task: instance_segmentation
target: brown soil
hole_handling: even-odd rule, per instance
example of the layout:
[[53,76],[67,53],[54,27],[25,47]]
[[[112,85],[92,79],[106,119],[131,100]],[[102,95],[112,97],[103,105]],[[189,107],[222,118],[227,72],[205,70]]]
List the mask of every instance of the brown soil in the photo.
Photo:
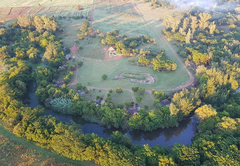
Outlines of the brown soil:
[[[129,73],[123,73],[121,74],[116,76],[115,79],[126,79],[133,82],[141,84],[148,84],[148,85],[156,83],[155,82],[155,80],[153,76],[149,74],[143,74]],[[136,75],[144,77],[146,77],[146,78],[145,80],[141,80],[135,79],[124,77],[125,74],[129,74]]]

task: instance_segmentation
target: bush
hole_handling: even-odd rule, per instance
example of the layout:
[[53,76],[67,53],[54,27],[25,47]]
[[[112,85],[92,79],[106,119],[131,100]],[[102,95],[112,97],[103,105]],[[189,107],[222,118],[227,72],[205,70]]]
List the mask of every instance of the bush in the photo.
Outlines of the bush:
[[103,80],[105,80],[109,77],[105,74],[103,74],[102,77]]

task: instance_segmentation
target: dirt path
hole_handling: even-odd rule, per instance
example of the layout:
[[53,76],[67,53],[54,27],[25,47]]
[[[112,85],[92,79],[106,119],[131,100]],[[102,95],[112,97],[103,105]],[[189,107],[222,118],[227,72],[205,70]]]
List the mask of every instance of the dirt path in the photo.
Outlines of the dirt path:
[[[194,81],[194,77],[184,64],[174,49],[168,41],[166,37],[160,32],[160,36],[158,40],[159,41],[164,40],[167,45],[170,49],[172,53],[177,59],[180,63],[182,67],[188,74],[190,78],[190,80],[186,82],[186,83],[175,88],[167,89],[159,89],[157,90],[168,91],[175,91],[183,89],[193,85]],[[131,0],[131,4],[132,4],[139,15],[141,19],[150,30],[153,30],[151,29],[153,28],[148,26],[146,21],[137,7],[135,3]],[[101,90],[105,90],[107,91],[104,97],[105,100],[107,98],[107,94],[109,90],[116,90],[112,88],[102,88],[90,86],[86,86],[88,90],[93,89]],[[136,99],[134,93],[131,89],[121,89],[124,91],[129,91],[131,94],[133,100],[136,104]],[[73,83],[69,84],[70,85],[75,85],[78,83],[77,78],[79,68],[77,68],[75,76]],[[106,60],[110,60],[112,59],[99,60],[82,57],[79,58],[82,59],[94,61],[101,62]],[[93,23],[94,5],[93,5],[91,13],[91,27],[93,27]],[[76,53],[78,50],[74,50],[74,48],[76,49],[76,44],[74,44],[72,53],[74,53],[76,58],[77,58]],[[151,90],[146,90],[146,92],[148,92],[153,100],[154,100],[154,97]],[[149,46],[151,45],[146,45],[148,46],[144,46],[143,49]],[[159,44],[159,42],[156,43],[161,47]],[[115,60],[117,59],[113,59],[111,60]],[[106,52],[105,53],[106,55]]]
[[[164,89],[164,91],[174,91],[189,87],[190,86],[192,86],[194,82],[194,78],[191,72],[189,71],[180,58],[177,54],[176,52],[170,44],[165,36],[160,32],[160,40],[162,40],[163,39],[172,52],[173,54],[178,60],[183,68],[184,69],[185,69],[188,74],[190,78],[190,79],[186,84],[178,86],[178,87],[170,89]],[[138,13],[140,17],[145,24],[153,33],[155,31],[151,28],[153,27],[148,26],[147,22],[144,18],[136,4],[136,3],[131,0],[130,1],[134,7],[135,9]],[[158,47],[161,47],[158,42],[156,43],[160,46]]]

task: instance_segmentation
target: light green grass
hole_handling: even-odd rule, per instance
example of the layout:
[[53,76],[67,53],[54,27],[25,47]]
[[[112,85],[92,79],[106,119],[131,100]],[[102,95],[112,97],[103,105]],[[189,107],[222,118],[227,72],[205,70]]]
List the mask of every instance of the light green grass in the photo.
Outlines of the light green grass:
[[126,102],[130,102],[134,101],[132,99],[131,93],[128,91],[122,91],[124,92],[119,94],[114,91],[115,92],[111,93],[112,101],[117,107],[117,104],[122,103],[124,104]]
[[144,108],[145,104],[146,105],[148,106],[148,110],[150,110],[156,109],[153,105],[153,100],[148,92],[146,92],[142,95],[141,95],[137,92],[133,94],[135,94],[135,97],[139,96],[142,97],[142,101],[140,102],[138,102],[139,107]]
[[82,57],[84,57],[94,59],[102,59],[102,61],[105,57],[104,47],[101,43],[100,41],[101,39],[96,37],[96,38],[87,37],[86,36],[84,40],[80,40],[78,46],[82,46],[84,48],[81,50],[79,50],[79,55],[77,56]]
[[45,157],[49,157],[54,158],[59,162],[63,162],[73,164],[79,166],[91,166],[95,165],[87,162],[76,161],[68,159],[57,154],[46,149],[40,147],[35,144],[35,143],[28,141],[24,138],[18,137],[13,134],[4,128],[0,124],[0,134],[2,134],[6,137],[12,140],[17,142],[18,143],[31,150],[35,150]]
[[101,92],[98,91],[100,90],[95,89],[95,91],[93,90],[89,90],[89,93],[88,94],[84,94],[83,97],[86,101],[90,101],[95,100],[97,96],[104,98],[105,95],[107,91],[105,90],[101,90]]
[[[91,86],[103,88],[114,88],[120,87],[124,89],[130,89],[134,86],[144,87],[149,90],[154,89],[159,91],[160,90],[164,91],[164,89],[175,88],[189,80],[189,77],[185,70],[180,68],[178,70],[169,72],[157,72],[150,68],[135,66],[131,65],[128,61],[129,58],[122,58],[121,60],[111,61],[103,61],[99,62],[87,60],[83,60],[84,64],[79,70],[77,78],[78,78],[78,82],[82,83],[83,85],[87,85],[88,82],[90,82]],[[114,77],[122,73],[135,73],[149,73],[155,77],[156,83],[150,85],[142,84],[138,84],[133,82],[129,82],[129,81],[125,79],[115,80]],[[100,78],[104,74],[108,74],[108,79],[104,81]]]

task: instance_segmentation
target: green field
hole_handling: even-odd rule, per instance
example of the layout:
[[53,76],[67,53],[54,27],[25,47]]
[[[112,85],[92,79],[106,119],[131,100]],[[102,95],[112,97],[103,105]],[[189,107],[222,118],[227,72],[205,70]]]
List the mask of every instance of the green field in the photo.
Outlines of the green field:
[[84,94],[83,96],[85,100],[90,101],[94,100],[98,97],[97,96],[104,98],[105,95],[107,91],[105,90],[100,90],[100,91],[96,89],[94,90],[89,90],[89,93],[88,94]]
[[87,37],[83,40],[80,40],[78,44],[76,45],[81,46],[84,48],[81,50],[79,50],[79,54],[81,58],[82,57],[94,59],[103,60],[105,57],[104,47],[103,46],[100,42],[101,39],[99,38],[93,38]]
[[138,102],[138,104],[140,108],[144,108],[145,104],[146,105],[148,106],[148,110],[156,109],[153,105],[153,100],[149,93],[147,92],[146,92],[142,95],[141,95],[137,92],[133,94],[135,94],[135,97],[140,96],[142,97],[142,101],[140,102]]
[[128,91],[124,91],[122,92],[124,93],[118,94],[115,92],[114,91],[111,95],[112,98],[112,102],[116,105],[120,103],[124,103],[123,104],[126,102],[130,102],[134,101],[132,99],[131,93]]
[[[83,85],[87,85],[89,81],[92,86],[102,88],[114,88],[120,87],[124,89],[130,89],[134,86],[144,87],[149,90],[153,89],[160,90],[164,91],[164,89],[174,88],[180,85],[189,80],[189,77],[185,70],[180,67],[176,71],[168,72],[157,72],[150,68],[135,66],[131,65],[128,61],[129,58],[122,58],[121,60],[111,61],[102,61],[100,62],[88,60],[83,60],[84,64],[79,70],[77,78],[78,78],[78,82],[82,83]],[[148,73],[154,76],[156,80],[155,84],[150,85],[142,84],[138,84],[124,79],[116,80],[115,81],[114,77],[122,73]],[[108,79],[104,81],[100,78],[104,74],[108,74]]]

